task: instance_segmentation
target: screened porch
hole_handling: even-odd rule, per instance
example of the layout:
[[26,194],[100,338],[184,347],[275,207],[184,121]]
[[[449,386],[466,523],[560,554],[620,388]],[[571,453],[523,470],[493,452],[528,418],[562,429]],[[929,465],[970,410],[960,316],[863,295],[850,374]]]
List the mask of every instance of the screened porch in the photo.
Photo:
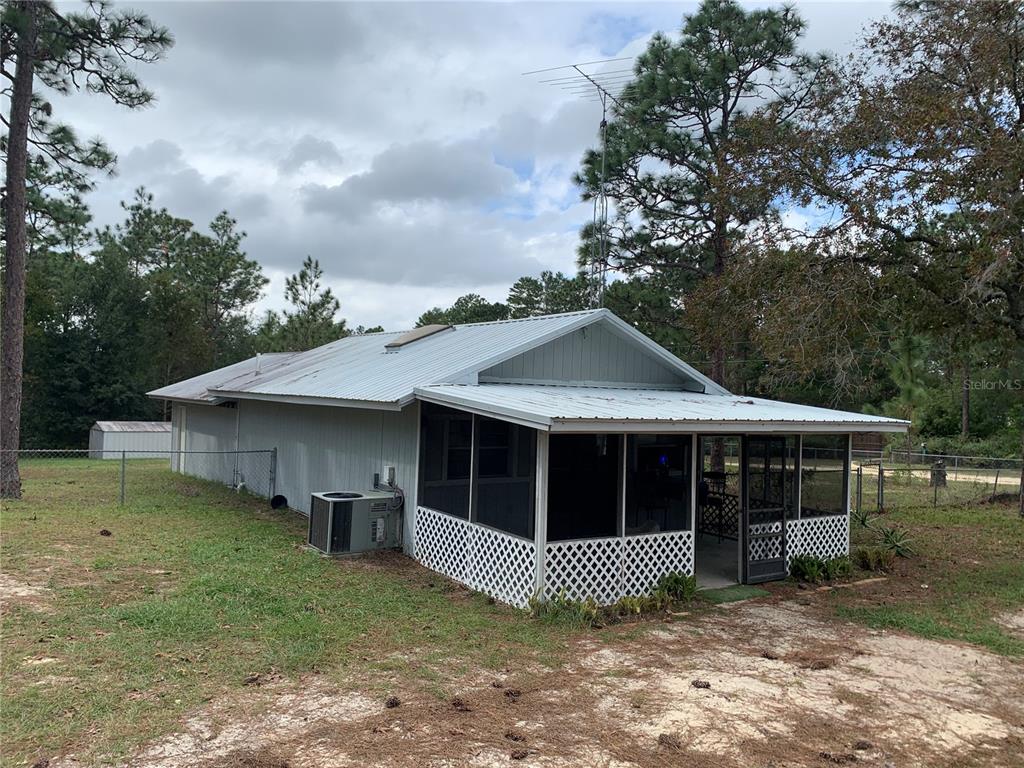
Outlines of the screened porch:
[[784,578],[790,556],[805,551],[827,557],[848,551],[849,440],[847,435],[701,435],[691,432],[552,432],[509,420],[426,402],[421,404],[418,500],[415,512],[413,554],[425,566],[509,604],[524,608],[532,597],[558,596],[609,604],[626,595],[646,594],[666,573],[695,574],[706,586]]

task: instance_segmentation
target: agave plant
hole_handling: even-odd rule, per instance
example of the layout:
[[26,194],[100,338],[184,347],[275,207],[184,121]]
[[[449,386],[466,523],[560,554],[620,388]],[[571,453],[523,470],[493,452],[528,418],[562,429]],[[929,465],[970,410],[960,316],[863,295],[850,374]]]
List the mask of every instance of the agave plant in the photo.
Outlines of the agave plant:
[[899,557],[909,557],[915,554],[912,541],[906,531],[897,527],[883,527],[878,528],[878,532],[881,538],[881,545],[886,549],[892,552]]

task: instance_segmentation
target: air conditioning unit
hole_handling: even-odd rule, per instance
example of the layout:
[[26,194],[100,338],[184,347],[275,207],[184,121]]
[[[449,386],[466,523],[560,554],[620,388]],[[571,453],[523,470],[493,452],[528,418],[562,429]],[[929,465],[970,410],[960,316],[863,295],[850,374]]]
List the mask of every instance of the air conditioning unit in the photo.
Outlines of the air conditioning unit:
[[397,529],[399,517],[394,491],[353,491],[320,492],[311,494],[311,500],[307,539],[308,545],[326,554],[338,554],[357,553],[399,546]]

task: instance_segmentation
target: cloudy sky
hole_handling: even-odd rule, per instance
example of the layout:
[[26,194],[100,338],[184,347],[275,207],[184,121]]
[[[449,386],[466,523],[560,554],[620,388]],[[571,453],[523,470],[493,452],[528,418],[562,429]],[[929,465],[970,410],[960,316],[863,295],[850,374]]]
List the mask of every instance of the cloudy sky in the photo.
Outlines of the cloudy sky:
[[[573,271],[578,229],[592,214],[570,181],[583,151],[594,142],[601,108],[520,73],[567,63],[637,55],[655,30],[675,30],[693,3],[360,4],[275,2],[136,3],[173,32],[177,42],[165,61],[141,70],[146,83],[157,92],[158,103],[142,112],[126,112],[92,96],[61,100],[59,114],[86,135],[101,135],[119,155],[118,176],[101,180],[89,199],[97,225],[121,220],[119,204],[141,185],[153,192],[159,205],[204,227],[221,209],[228,209],[248,234],[246,249],[272,280],[258,309],[282,307],[284,280],[308,253],[319,260],[350,324],[408,328],[423,310],[471,291],[502,300],[512,280],[547,269]],[[847,51],[863,24],[889,10],[886,2],[798,2],[808,23],[807,50]]]

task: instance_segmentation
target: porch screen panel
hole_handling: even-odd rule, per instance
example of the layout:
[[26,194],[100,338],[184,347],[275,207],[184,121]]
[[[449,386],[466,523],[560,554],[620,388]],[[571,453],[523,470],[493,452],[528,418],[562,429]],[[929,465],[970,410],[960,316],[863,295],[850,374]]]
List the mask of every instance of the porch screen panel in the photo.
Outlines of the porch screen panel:
[[551,435],[549,442],[548,521],[548,541],[619,536],[619,519],[621,507],[622,439],[620,435],[588,434],[584,435]]
[[626,507],[625,522],[627,535],[685,530],[689,528],[691,503],[691,439],[689,435],[632,435],[627,438],[626,478]]
[[849,462],[849,436],[844,434],[830,435],[804,435],[801,456],[801,517],[811,517],[829,515],[844,515],[846,511],[846,496],[848,492]]
[[536,468],[536,430],[494,419],[477,417],[475,430],[477,457],[476,465],[474,521],[515,535],[534,538],[534,480]]
[[470,505],[470,477],[472,461],[472,438],[473,426],[472,415],[427,403],[422,403],[420,473],[421,483],[419,503],[433,509],[468,520]]

